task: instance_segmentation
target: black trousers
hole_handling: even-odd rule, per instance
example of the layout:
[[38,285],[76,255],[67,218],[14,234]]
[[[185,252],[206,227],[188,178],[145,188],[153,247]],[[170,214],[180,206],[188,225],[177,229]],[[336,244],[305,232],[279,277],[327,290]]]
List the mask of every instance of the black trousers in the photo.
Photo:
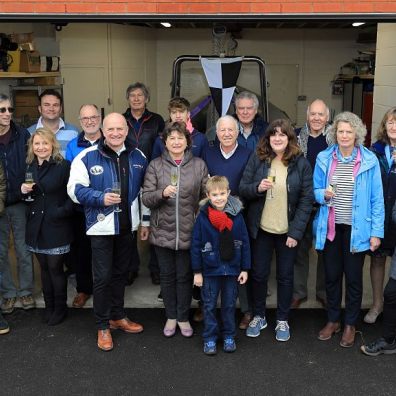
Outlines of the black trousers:
[[345,285],[346,289],[345,296],[345,324],[354,326],[358,319],[360,312],[362,299],[363,285],[363,265],[366,252],[350,253],[351,226],[343,224],[336,224],[336,234],[333,241],[326,240],[323,255],[325,275],[328,315],[328,320],[332,322],[338,322],[341,318],[341,305],[342,297],[343,277],[345,273]]
[[189,317],[189,313],[192,296],[192,273],[189,250],[174,250],[155,246],[156,251],[159,264],[160,272],[161,291],[166,313],[167,319],[176,319],[180,322],[188,321]]
[[74,241],[71,246],[72,252],[72,256],[75,261],[74,267],[75,269],[77,285],[77,292],[79,293],[92,294],[93,285],[92,276],[92,260],[91,243],[90,238],[86,235],[85,216],[83,212],[76,211],[73,217],[73,223]]
[[93,305],[97,328],[100,330],[109,328],[109,319],[116,320],[123,319],[126,315],[124,309],[124,294],[126,283],[130,258],[133,252],[133,244],[136,237],[136,232],[121,235],[107,236],[91,236],[92,259],[93,275]]
[[393,343],[396,337],[396,279],[390,278],[385,288],[384,293],[383,321],[383,328],[382,332],[383,336],[388,343]]

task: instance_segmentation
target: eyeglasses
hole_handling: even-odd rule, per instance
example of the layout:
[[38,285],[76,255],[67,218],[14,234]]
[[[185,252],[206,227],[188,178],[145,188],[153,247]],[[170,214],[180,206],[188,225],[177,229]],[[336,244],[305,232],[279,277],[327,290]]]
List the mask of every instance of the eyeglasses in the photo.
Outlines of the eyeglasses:
[[15,109],[12,107],[1,107],[0,109],[0,113],[5,113],[8,109],[8,111],[11,115],[13,113]]
[[81,122],[82,121],[83,123],[94,122],[95,122],[101,117],[97,115],[95,116],[87,117],[83,117],[79,118]]
[[396,121],[387,121],[386,124],[386,126],[390,127],[395,126],[396,126]]

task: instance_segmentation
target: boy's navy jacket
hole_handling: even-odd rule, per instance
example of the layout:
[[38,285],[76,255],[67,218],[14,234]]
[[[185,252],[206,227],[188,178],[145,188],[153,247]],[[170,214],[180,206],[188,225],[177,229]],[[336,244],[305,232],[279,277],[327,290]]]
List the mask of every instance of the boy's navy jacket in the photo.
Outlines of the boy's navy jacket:
[[234,258],[229,261],[220,261],[219,240],[220,233],[211,223],[208,217],[208,211],[209,201],[201,207],[201,208],[193,229],[191,248],[191,262],[194,273],[201,273],[205,276],[238,276],[241,271],[249,270],[251,266],[251,261],[249,239],[247,229],[241,212],[242,206],[240,202],[237,198],[230,196],[226,205],[225,212],[230,215],[233,222],[232,232],[234,240],[235,251]]

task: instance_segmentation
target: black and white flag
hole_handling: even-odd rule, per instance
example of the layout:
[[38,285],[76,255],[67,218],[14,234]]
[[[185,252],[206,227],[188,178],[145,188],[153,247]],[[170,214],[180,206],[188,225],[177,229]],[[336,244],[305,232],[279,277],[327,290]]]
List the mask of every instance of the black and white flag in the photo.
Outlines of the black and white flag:
[[242,63],[243,57],[236,57],[234,58],[200,58],[201,64],[203,68],[211,93],[216,109],[221,117],[226,114],[229,108],[239,75]]

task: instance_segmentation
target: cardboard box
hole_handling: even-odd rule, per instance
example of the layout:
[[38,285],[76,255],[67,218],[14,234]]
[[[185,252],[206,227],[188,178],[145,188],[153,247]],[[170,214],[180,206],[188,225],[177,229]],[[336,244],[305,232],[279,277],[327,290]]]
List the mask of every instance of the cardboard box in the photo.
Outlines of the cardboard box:
[[8,55],[12,58],[12,62],[8,69],[8,72],[19,72],[20,70],[20,63],[21,51],[17,50],[15,51],[8,51]]
[[26,90],[20,91],[16,90],[14,91],[15,105],[16,110],[20,107],[34,107],[37,109],[38,103],[39,105],[38,95],[38,91],[36,90]]
[[40,56],[39,52],[35,51],[31,52],[27,51],[22,51],[21,53],[20,66],[20,71],[23,72],[40,72]]

